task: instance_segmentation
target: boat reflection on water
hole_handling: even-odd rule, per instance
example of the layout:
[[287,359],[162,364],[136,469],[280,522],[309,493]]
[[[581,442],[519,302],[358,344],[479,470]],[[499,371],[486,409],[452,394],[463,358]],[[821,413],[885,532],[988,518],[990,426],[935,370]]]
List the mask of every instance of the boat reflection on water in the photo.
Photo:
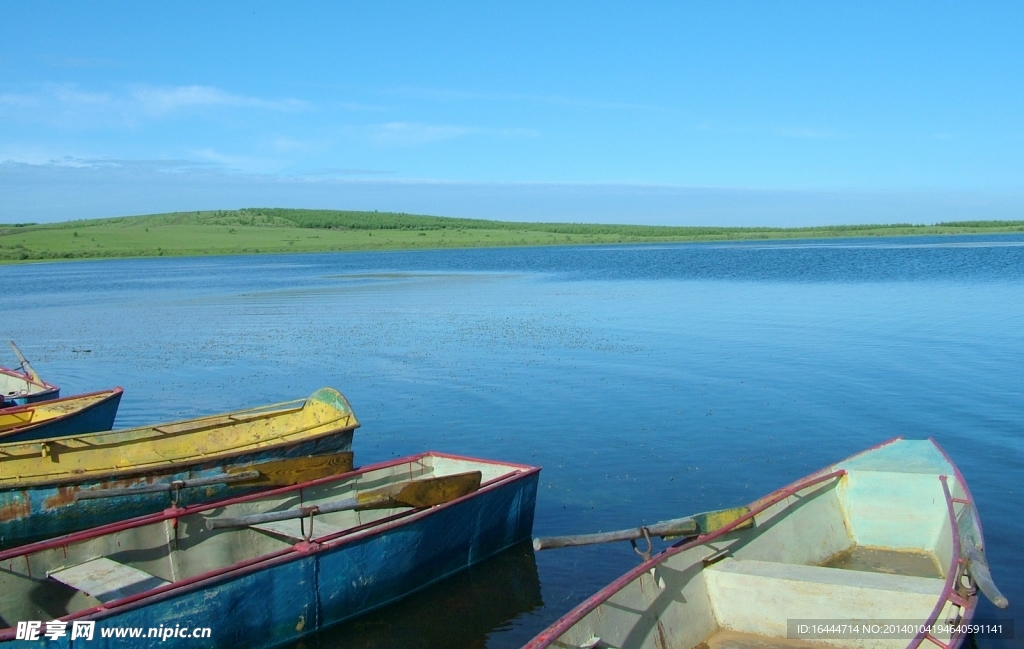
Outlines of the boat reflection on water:
[[[531,543],[519,544],[480,564],[431,586],[403,600],[324,631],[314,643],[306,640],[304,647],[317,646],[323,649],[431,649],[443,647],[460,647],[468,649],[481,649],[487,646],[488,636],[495,630],[507,630],[517,618],[543,606],[538,572]],[[508,633],[503,637],[517,647],[532,635],[528,632],[517,642]],[[291,645],[297,649],[303,645]]]

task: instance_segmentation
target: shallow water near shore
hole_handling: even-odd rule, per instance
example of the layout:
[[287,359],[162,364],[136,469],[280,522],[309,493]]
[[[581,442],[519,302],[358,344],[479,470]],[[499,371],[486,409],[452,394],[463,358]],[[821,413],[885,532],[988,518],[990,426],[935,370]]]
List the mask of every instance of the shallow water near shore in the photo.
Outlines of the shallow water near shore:
[[[0,266],[2,336],[16,341],[43,377],[61,386],[63,396],[120,385],[126,388],[116,426],[129,427],[303,397],[327,384],[344,392],[362,423],[353,446],[360,465],[430,449],[542,465],[534,534],[547,535],[617,529],[745,503],[835,461],[892,437],[935,438],[959,465],[981,510],[993,576],[1012,605],[1003,612],[982,601],[976,617],[1014,619],[1024,610],[1024,559],[1015,547],[1024,533],[1020,512],[1024,453],[1024,235],[704,244],[530,248],[119,260]],[[526,545],[388,609],[305,640],[305,647],[517,647],[638,561],[629,544],[534,552]],[[1020,646],[1022,642],[976,638],[981,647]]]

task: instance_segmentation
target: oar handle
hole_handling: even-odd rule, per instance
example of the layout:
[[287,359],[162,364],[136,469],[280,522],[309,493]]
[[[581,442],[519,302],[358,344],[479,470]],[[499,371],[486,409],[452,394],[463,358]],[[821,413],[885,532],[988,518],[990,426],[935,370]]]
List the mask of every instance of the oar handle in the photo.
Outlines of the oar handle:
[[9,344],[20,363],[22,370],[25,371],[32,380],[34,382],[41,386],[43,385],[43,382],[39,376],[31,366],[29,362],[14,342],[13,340],[9,340]]
[[698,523],[691,517],[658,522],[649,526],[601,533],[574,535],[555,537],[535,538],[533,544],[534,550],[539,550],[595,544],[627,540],[636,540],[644,537],[646,528],[647,535],[660,537],[673,536],[688,536],[698,533]]
[[388,504],[390,499],[385,496],[377,496],[369,499],[356,497],[315,505],[305,506],[295,509],[230,518],[211,518],[206,520],[207,529],[214,529],[234,527],[242,527],[305,517],[315,515],[376,506]]
[[127,488],[92,490],[75,492],[74,497],[75,501],[83,500],[136,495],[141,494],[168,492],[179,489],[199,487],[217,484],[228,484],[260,478],[260,471],[251,470],[229,474],[218,474],[201,478],[182,480]]
[[1001,609],[1007,608],[1009,603],[1007,598],[1001,593],[992,580],[990,569],[984,556],[972,543],[968,543],[963,546],[964,553],[968,561],[968,571],[982,592],[995,606]]

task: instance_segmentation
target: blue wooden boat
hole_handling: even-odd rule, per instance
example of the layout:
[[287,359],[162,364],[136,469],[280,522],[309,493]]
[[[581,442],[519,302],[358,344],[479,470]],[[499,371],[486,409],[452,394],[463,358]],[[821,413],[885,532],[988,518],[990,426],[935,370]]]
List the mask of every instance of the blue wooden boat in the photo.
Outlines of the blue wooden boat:
[[687,539],[646,560],[575,608],[523,648],[709,649],[785,647],[789,649],[851,648],[956,649],[964,642],[977,606],[979,589],[1001,608],[1009,604],[993,585],[985,557],[981,523],[973,498],[959,470],[935,441],[894,439],[835,464],[749,504],[749,512],[717,530]]
[[[183,505],[239,494],[276,484],[293,484],[351,468],[351,443],[354,429],[360,425],[344,397],[334,389],[324,388],[301,400],[153,426],[21,442],[0,443],[0,549],[162,510],[174,502]],[[83,492],[103,491],[107,496],[93,499]]]
[[30,404],[59,397],[59,388],[42,380],[12,340],[8,342],[20,362],[20,369],[16,370],[0,367],[0,408]]
[[113,389],[34,403],[22,406],[0,409],[0,442],[35,440],[50,437],[57,437],[110,430],[114,422],[123,392],[121,386]]
[[[101,641],[104,630],[140,628],[142,637],[130,640],[133,647],[188,647],[204,646],[258,648],[278,646],[395,601],[530,538],[540,468],[432,453],[425,453],[290,487],[218,502],[169,510],[0,553],[0,617],[9,628],[0,630],[0,642],[16,640],[19,622],[63,622],[69,632],[48,646],[82,648],[114,645],[116,640]],[[418,486],[469,478],[473,483],[431,506],[409,507],[393,494],[419,491]],[[69,637],[76,624],[95,622],[93,640]],[[193,637],[192,630],[210,628],[209,636]]]

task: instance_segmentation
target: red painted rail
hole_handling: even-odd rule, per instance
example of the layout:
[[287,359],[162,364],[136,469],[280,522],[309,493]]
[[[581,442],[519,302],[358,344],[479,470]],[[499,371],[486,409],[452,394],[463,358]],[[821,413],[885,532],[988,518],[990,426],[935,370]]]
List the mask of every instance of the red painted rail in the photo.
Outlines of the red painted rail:
[[939,476],[946,502],[952,537],[952,558],[948,568],[946,580],[940,598],[925,622],[922,629],[908,645],[907,649],[917,649],[925,639],[943,649],[958,646],[962,639],[961,634],[954,634],[950,639],[949,645],[943,642],[926,630],[936,623],[947,603],[951,602],[966,611],[969,607],[969,601],[954,591],[955,586],[962,576],[964,564],[962,556],[958,521],[956,517],[954,506],[955,501],[969,502],[962,499],[953,499],[948,484],[948,478],[945,474]]

